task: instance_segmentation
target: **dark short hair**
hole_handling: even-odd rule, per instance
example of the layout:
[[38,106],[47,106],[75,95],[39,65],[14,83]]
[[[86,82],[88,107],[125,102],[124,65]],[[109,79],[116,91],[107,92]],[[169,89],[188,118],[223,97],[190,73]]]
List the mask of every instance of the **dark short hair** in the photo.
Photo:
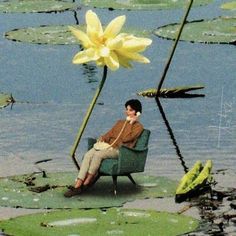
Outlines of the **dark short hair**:
[[128,105],[129,106],[137,112],[143,113],[142,112],[142,106],[141,102],[137,99],[130,99],[132,100],[128,100],[125,104],[126,109]]

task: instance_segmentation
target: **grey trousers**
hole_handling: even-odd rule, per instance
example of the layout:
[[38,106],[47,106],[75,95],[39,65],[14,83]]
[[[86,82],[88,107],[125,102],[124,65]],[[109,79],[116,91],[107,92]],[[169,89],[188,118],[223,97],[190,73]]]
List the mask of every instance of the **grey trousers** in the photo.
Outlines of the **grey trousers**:
[[85,154],[81,164],[80,169],[78,176],[79,179],[84,180],[87,174],[87,173],[92,174],[96,174],[101,164],[102,160],[109,158],[118,158],[119,152],[119,150],[111,147],[111,148],[103,150],[97,151],[93,148],[91,149]]

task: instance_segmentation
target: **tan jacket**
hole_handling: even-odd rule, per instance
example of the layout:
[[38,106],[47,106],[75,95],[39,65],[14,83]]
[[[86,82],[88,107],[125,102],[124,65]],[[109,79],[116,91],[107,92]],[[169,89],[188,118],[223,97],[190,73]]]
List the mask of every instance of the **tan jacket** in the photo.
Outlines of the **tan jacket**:
[[[127,121],[124,129],[117,141],[112,145],[114,148],[118,148],[122,145],[124,145],[131,148],[134,147],[138,138],[142,132],[143,130],[143,126],[140,122],[136,121],[135,123],[131,124],[128,122]],[[104,141],[110,144],[112,144],[119,134],[125,122],[125,120],[118,120],[114,126],[105,134],[100,137],[101,141]]]

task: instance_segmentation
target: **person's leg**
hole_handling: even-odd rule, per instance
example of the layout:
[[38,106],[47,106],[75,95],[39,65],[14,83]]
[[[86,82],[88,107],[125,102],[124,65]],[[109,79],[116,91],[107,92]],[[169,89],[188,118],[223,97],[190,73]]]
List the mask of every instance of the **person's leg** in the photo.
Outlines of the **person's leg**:
[[82,189],[83,188],[81,188],[87,175],[87,171],[88,171],[91,160],[93,157],[93,153],[96,151],[92,148],[85,154],[83,159],[79,173],[75,184],[75,187],[70,187],[69,190],[64,193],[64,196],[70,198],[68,197],[72,197],[81,193]]
[[92,174],[88,173],[83,183],[84,186],[87,186],[95,180],[96,176],[96,174]]
[[109,149],[98,151],[95,152],[90,164],[88,171],[88,174],[83,184],[86,185],[90,184],[94,179],[95,178],[102,161],[103,160],[109,158],[118,158],[119,152],[117,149],[109,148]]
[[75,188],[80,188],[82,186],[85,179],[87,175],[88,170],[92,159],[95,152],[95,149],[91,148],[93,149],[91,149],[84,155],[81,165],[79,173],[75,184]]

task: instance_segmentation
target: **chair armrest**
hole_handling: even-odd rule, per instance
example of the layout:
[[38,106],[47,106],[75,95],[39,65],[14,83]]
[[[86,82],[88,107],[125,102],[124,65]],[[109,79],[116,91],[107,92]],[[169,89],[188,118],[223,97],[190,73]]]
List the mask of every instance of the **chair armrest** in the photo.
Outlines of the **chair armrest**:
[[88,150],[89,150],[94,147],[92,146],[98,141],[94,138],[90,137],[88,139]]
[[144,170],[145,165],[148,151],[148,148],[142,149],[143,150],[131,148],[125,146],[121,146],[119,150],[118,165],[118,171],[122,174],[138,172],[143,172]]

